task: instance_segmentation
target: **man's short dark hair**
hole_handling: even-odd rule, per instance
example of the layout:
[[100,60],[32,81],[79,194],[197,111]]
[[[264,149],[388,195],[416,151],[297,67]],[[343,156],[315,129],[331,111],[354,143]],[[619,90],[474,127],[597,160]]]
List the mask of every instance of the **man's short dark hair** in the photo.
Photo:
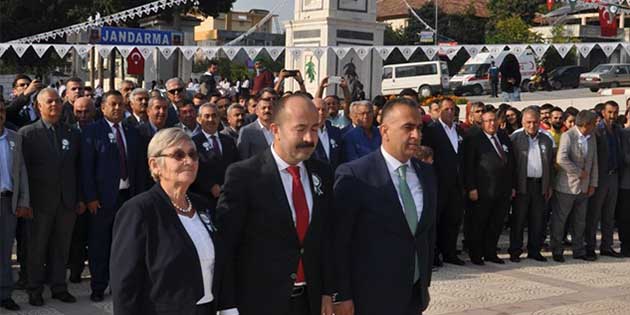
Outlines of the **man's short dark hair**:
[[206,95],[205,95],[201,93],[197,93],[193,95],[193,99],[202,99],[202,100],[206,99]]
[[493,105],[489,104],[488,104],[484,106],[482,114],[484,114],[488,112],[496,113],[497,110],[496,109]]
[[608,106],[612,106],[618,108],[619,108],[619,104],[615,101],[613,100],[609,100],[604,103],[605,106],[603,107]]
[[575,123],[576,125],[581,127],[591,123],[595,122],[597,118],[597,114],[589,110],[581,110],[576,117]]
[[557,112],[563,113],[563,110],[559,107],[555,106],[557,107],[552,108],[550,112],[550,113]]
[[122,97],[122,93],[121,93],[117,90],[111,90],[107,92],[103,95],[103,100],[105,100],[110,96],[118,96]]
[[24,74],[17,74],[14,80],[13,81],[13,85],[12,83],[13,88],[16,88],[19,80],[23,80],[24,79],[29,81],[30,82],[32,81],[30,77]]
[[85,88],[84,86],[84,91],[88,91],[89,92],[93,91],[93,88],[90,86],[86,86]]
[[394,107],[401,105],[403,106],[407,106],[414,109],[415,110],[417,110],[417,103],[412,100],[407,99],[402,97],[397,97],[399,98],[392,99],[385,103],[381,112],[381,121],[385,121],[386,117],[390,114]]
[[340,103],[341,99],[336,95],[332,94],[330,95],[328,95],[323,98],[324,99],[331,97],[331,98],[335,99],[337,103]]
[[555,106],[549,103],[546,103],[542,105],[541,104],[540,109],[541,111],[548,110],[550,110],[551,111]]
[[68,79],[65,84],[66,84],[67,87],[68,83],[73,82],[82,84],[83,82],[84,81],[80,78],[76,77],[72,77]]
[[214,65],[217,65],[218,67],[218,62],[215,60],[213,59],[209,61],[209,63],[208,67],[210,67]]
[[268,92],[276,96],[278,96],[277,92],[272,88],[270,87],[266,87],[262,89],[256,94],[256,100],[259,100],[265,92]]
[[600,113],[604,109],[605,105],[604,103],[599,103],[595,105],[594,110],[595,112]]
[[399,93],[398,97],[409,96],[411,96],[417,99],[418,97],[418,93],[414,90],[411,88],[405,88]]
[[372,101],[372,104],[378,108],[382,108],[385,104],[387,101],[387,99],[382,95],[378,95],[374,97]]

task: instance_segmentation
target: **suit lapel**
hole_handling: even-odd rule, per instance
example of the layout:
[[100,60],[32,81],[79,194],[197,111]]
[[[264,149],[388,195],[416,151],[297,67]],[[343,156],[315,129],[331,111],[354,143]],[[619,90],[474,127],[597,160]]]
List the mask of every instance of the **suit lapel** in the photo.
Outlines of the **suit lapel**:
[[313,202],[311,214],[309,219],[309,223],[306,236],[307,238],[311,233],[311,228],[314,224],[318,224],[321,216],[321,212],[319,208],[321,204],[321,197],[319,193],[317,193],[316,188],[313,182],[313,178],[317,175],[319,182],[317,189],[321,189],[321,177],[317,174],[313,173],[311,162],[308,160],[304,162],[306,168],[309,181],[310,189]]
[[263,178],[261,178],[262,183],[268,184],[270,186],[272,194],[272,200],[277,200],[276,207],[270,208],[280,212],[278,217],[282,219],[281,226],[286,227],[289,235],[288,236],[295,239],[296,242],[299,242],[297,231],[293,220],[293,216],[291,208],[285,192],[281,177],[270,149],[268,149],[262,154],[263,164],[261,169],[262,171]]
[[[174,222],[175,227],[177,231],[180,236],[184,241],[185,245],[189,247],[192,252],[196,252],[196,249],[189,235],[186,231],[185,228],[181,222],[176,211],[173,207],[172,203],[167,195],[161,187],[159,183],[158,183],[153,186],[152,190],[156,197],[161,199],[168,207],[163,210],[165,216],[169,221]],[[199,208],[194,210],[199,211]]]
[[429,225],[430,220],[429,215],[429,203],[431,202],[429,192],[430,187],[427,184],[426,178],[423,173],[422,168],[416,161],[412,159],[411,162],[418,178],[422,188],[423,198],[423,209],[421,215],[415,235],[422,233]]
[[447,133],[446,132],[443,125],[438,121],[434,123],[436,123],[440,133],[443,139],[441,140],[446,142],[444,143],[450,148],[453,153],[453,154],[457,155],[457,153],[453,147],[452,143],[451,143]]
[[393,226],[392,230],[401,233],[406,236],[413,237],[409,228],[402,205],[388,169],[385,159],[379,149],[375,152],[376,158],[375,164],[374,162],[376,179],[378,182],[377,187],[382,187],[385,198],[385,202],[388,206],[386,212],[392,219]]
[[[20,148],[17,147],[17,143],[16,139],[15,134],[7,130],[7,143],[9,152],[7,153],[11,155],[9,170],[10,168],[15,192],[15,187],[19,187],[19,176],[20,170],[16,161],[16,156],[15,152],[20,152]],[[10,145],[14,142],[14,146]]]

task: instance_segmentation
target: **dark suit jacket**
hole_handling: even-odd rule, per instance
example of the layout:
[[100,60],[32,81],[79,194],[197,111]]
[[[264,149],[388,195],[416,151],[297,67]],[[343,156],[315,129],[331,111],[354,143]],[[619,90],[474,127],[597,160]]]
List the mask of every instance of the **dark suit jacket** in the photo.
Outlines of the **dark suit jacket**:
[[178,122],[179,124],[178,112],[175,108],[171,103],[169,103],[168,108],[167,119],[166,123],[165,128],[174,127]]
[[219,134],[223,134],[228,136],[232,138],[235,144],[236,143],[237,143],[239,136],[239,132],[233,129],[228,127],[229,128],[225,128],[219,132],[221,133]]
[[356,314],[368,315],[397,314],[407,313],[414,287],[414,257],[417,257],[420,269],[419,285],[421,289],[422,301],[418,308],[425,309],[428,305],[428,288],[430,284],[435,241],[437,196],[435,175],[431,166],[412,158],[412,163],[423,189],[423,210],[415,235],[410,232],[397,192],[389,174],[385,160],[380,149],[359,159],[340,165],[336,171],[334,191],[335,195],[334,247],[335,265],[335,282],[338,301],[353,300]]
[[34,122],[30,118],[28,112],[24,111],[25,107],[29,105],[30,101],[30,97],[23,94],[21,94],[6,106],[6,121],[10,122],[19,128]]
[[[115,315],[155,314],[195,314],[196,303],[204,294],[201,269],[197,252],[193,242],[181,222],[168,197],[159,184],[155,184],[149,191],[140,194],[123,204],[116,216],[114,225],[110,267],[112,295]],[[231,308],[230,302],[222,298],[221,285],[225,268],[224,251],[219,232],[209,227],[215,250],[215,261],[212,288],[215,308]],[[207,208],[202,198],[190,194],[192,205],[198,213],[203,213]]]
[[[70,127],[66,124],[60,123],[57,129],[58,138],[57,149],[53,145],[49,136],[49,131],[41,119],[35,123],[22,127],[18,133],[23,137],[23,154],[29,180],[29,189],[32,208],[36,211],[53,212],[60,205],[69,211],[74,211],[76,205],[80,198],[79,160],[80,148],[80,134],[78,130]],[[62,142],[67,142],[67,146],[63,147]]]
[[491,200],[497,197],[503,197],[511,195],[511,189],[515,188],[515,170],[512,143],[508,136],[502,131],[496,131],[504,151],[507,161],[504,163],[499,156],[493,145],[484,132],[480,132],[467,138],[464,145],[465,154],[465,187],[466,191],[478,189],[479,200]]
[[319,141],[313,154],[314,157],[329,164],[334,171],[337,167],[342,161],[343,147],[342,138],[342,134],[340,129],[335,127],[328,121],[326,121],[326,128],[329,139],[329,146],[330,158],[327,157],[325,153],[324,148],[321,141]]
[[269,147],[260,126],[257,122],[254,122],[240,129],[239,134],[239,138],[237,143],[237,147],[239,152],[239,159],[244,160],[268,149]]
[[[114,137],[112,142],[109,135],[115,136],[105,118],[85,127],[81,135],[82,142],[81,147],[81,170],[83,195],[85,203],[98,200],[103,208],[109,210],[114,210],[119,190],[120,176],[120,158],[117,144]],[[148,171],[146,159],[146,151],[142,150],[144,146],[137,130],[123,124],[122,127],[126,142],[126,165],[130,187],[130,196],[133,196],[145,190]]]
[[67,101],[63,103],[61,116],[62,115],[61,121],[69,125],[73,125],[76,121],[73,110],[73,105]]
[[138,128],[139,124],[138,120],[137,120],[133,114],[123,120],[123,125],[131,127]]
[[618,124],[613,124],[613,136],[617,142],[617,152],[610,152],[608,145],[607,133],[606,128],[602,121],[594,131],[593,136],[595,137],[597,145],[598,170],[598,174],[600,174],[600,178],[608,173],[609,169],[608,161],[611,154],[615,154],[617,162],[617,173],[621,172],[624,165],[623,161],[624,161],[621,137],[620,128]]
[[463,168],[462,170],[464,152],[463,139],[464,134],[460,128],[456,127],[458,138],[458,152],[455,151],[441,123],[438,121],[431,123],[424,128],[422,140],[423,144],[432,148],[434,152],[433,165],[437,178],[439,187],[457,187],[460,191],[463,187]]
[[[332,175],[329,167],[320,161],[313,159],[304,162],[310,176],[313,201],[313,208],[306,237],[302,245],[300,244],[291,211],[271,149],[267,149],[263,153],[246,160],[232,164],[227,171],[225,183],[217,206],[219,229],[223,230],[231,259],[227,263],[235,265],[235,275],[225,280],[227,289],[235,295],[240,315],[261,314],[289,314],[290,296],[295,281],[299,258],[302,256],[309,297],[310,314],[321,314],[321,294],[329,293],[331,279],[330,266],[325,264],[333,261],[329,254],[328,238],[331,234],[326,229],[330,227],[329,214],[332,204]],[[319,180],[321,194],[318,194],[313,182],[316,175]]]
[[238,160],[238,152],[235,144],[231,137],[219,133],[219,139],[222,149],[222,154],[218,155],[203,143],[210,143],[203,132],[201,132],[192,138],[199,153],[199,170],[195,181],[192,185],[190,190],[206,198],[213,210],[215,208],[218,199],[211,196],[211,188],[217,184],[221,187],[224,182],[225,174],[227,167]]

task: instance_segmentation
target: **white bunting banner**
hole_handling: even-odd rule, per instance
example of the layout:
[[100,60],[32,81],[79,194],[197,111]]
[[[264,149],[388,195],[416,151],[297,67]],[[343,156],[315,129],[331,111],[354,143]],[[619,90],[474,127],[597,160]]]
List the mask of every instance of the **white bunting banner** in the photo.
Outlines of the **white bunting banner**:
[[129,55],[134,48],[135,50],[135,46],[134,46],[121,45],[116,47],[119,53],[126,59]]
[[493,58],[497,58],[498,55],[504,50],[505,46],[506,45],[486,45],[485,47]]
[[468,54],[469,54],[470,58],[474,58],[476,55],[480,53],[484,46],[482,45],[465,45],[464,48]]
[[598,43],[599,46],[602,50],[606,56],[606,57],[610,57],[612,54],[616,49],[619,44],[620,43]]
[[394,49],[394,47],[390,46],[374,46],[374,48],[380,57],[384,60],[386,60]]
[[214,59],[216,56],[217,52],[219,48],[202,47],[201,50],[204,56],[209,60]]
[[84,59],[87,57],[92,46],[88,45],[74,45],[73,47],[78,56],[82,59]]
[[340,60],[344,58],[350,50],[352,48],[348,47],[334,47],[333,50],[337,56]]
[[576,43],[575,45],[582,56],[584,58],[586,58],[590,53],[594,47],[595,45],[595,43]]
[[420,46],[421,49],[429,60],[432,60],[436,54],[438,50],[436,46]]
[[538,58],[542,58],[550,46],[549,44],[532,44],[530,46],[534,52],[534,53]]
[[27,44],[12,44],[11,46],[17,55],[21,58],[29,47],[31,45]]
[[445,55],[446,55],[449,60],[452,60],[458,53],[461,48],[461,46],[440,46],[439,50],[440,54]]
[[573,48],[574,44],[570,43],[566,44],[553,44],[554,47],[558,53],[562,58],[566,58],[565,57],[572,48]]
[[523,54],[526,50],[528,45],[524,44],[519,44],[517,45],[509,45],[508,47],[510,51],[510,52],[517,56],[517,57]]
[[252,61],[256,59],[262,49],[262,47],[255,47],[251,46],[245,48],[246,53],[250,59]]
[[240,51],[241,47],[229,46],[221,48],[225,54],[226,54],[230,61],[232,61],[238,53]]
[[[627,44],[622,44],[622,45],[626,51],[628,55],[629,54],[630,56],[630,43],[625,43]],[[0,55],[1,57],[2,53],[0,50]],[[630,1],[630,0],[627,0],[629,1]]]
[[288,53],[294,60],[300,58],[302,55],[304,51],[304,48],[297,48],[293,47],[295,48],[288,48],[287,51]]
[[365,58],[369,53],[371,48],[367,46],[355,46],[352,48],[360,59],[360,60],[364,60]]
[[152,54],[155,48],[154,46],[145,46],[141,47],[137,47],[137,48],[144,59],[147,60]]
[[4,56],[3,55],[9,47],[9,45],[7,44],[0,44],[0,57]]
[[417,49],[417,46],[397,46],[397,48],[406,60],[409,60],[414,53]]
[[116,46],[110,45],[99,45],[98,47],[97,45],[97,50],[100,56],[103,58],[109,57],[109,56],[111,52]]
[[327,47],[316,47],[318,48],[314,48],[310,49],[314,56],[319,60],[327,51]]
[[197,52],[198,46],[182,46],[180,47],[179,47],[182,54],[186,60],[191,60],[191,59],[195,54]]
[[276,61],[279,56],[281,55],[285,48],[283,47],[275,46],[271,46],[273,47],[265,47],[265,49],[272,59],[274,61]]
[[41,58],[42,58],[51,45],[49,44],[33,44],[32,47],[40,59]]
[[168,46],[157,46],[158,49],[164,58],[168,60],[173,54],[176,50],[177,49],[176,47]]

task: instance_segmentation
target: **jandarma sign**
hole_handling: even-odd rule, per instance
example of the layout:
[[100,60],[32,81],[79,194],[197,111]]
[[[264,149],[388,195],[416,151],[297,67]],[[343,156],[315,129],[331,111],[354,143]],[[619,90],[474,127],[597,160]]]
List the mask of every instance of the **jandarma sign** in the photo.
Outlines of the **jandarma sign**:
[[178,32],[151,30],[128,28],[108,27],[102,27],[100,28],[92,29],[90,35],[90,43],[107,44],[138,45],[182,45],[182,33]]

